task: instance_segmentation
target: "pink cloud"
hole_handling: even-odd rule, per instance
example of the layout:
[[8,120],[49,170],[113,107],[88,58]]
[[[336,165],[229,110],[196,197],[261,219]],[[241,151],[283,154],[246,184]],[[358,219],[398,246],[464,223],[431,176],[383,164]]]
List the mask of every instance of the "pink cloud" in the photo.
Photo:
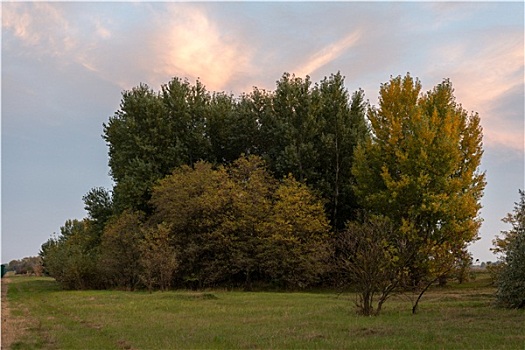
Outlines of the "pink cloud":
[[521,104],[523,108],[524,60],[523,32],[508,32],[504,34],[488,36],[475,43],[464,42],[460,43],[453,43],[435,50],[436,60],[439,64],[431,69],[431,75],[438,77],[444,71],[454,84],[456,98],[466,110],[478,112],[481,118],[484,131],[484,142],[486,146],[501,147],[524,153],[523,109],[522,108],[519,117],[514,116],[518,112],[502,108],[501,101],[507,99],[510,94],[521,94]]

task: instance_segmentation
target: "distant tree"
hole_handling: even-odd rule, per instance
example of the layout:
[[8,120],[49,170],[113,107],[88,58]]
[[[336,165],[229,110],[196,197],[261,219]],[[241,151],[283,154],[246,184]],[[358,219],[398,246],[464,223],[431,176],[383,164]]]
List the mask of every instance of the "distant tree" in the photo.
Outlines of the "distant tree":
[[[368,116],[371,126],[372,137],[357,148],[353,169],[356,180],[355,191],[363,206],[374,213],[383,215],[391,219],[398,232],[407,244],[407,255],[402,258],[410,276],[404,283],[406,287],[423,292],[442,275],[447,274],[453,266],[457,256],[462,254],[466,244],[476,239],[481,221],[477,215],[481,207],[480,201],[485,184],[485,175],[478,172],[482,153],[482,131],[478,114],[468,114],[455,100],[451,83],[447,79],[422,96],[420,82],[407,75],[395,77],[381,86],[379,108],[370,108]],[[417,301],[412,311],[417,311]]]
[[520,201],[515,204],[514,211],[506,216],[503,221],[512,225],[511,229],[507,231],[502,231],[502,237],[498,237],[494,242],[495,246],[494,251],[503,255],[500,259],[502,264],[496,281],[498,289],[496,295],[498,304],[504,307],[513,308],[525,308],[525,191],[519,190]]
[[42,261],[40,256],[33,257],[25,257],[20,260],[14,260],[10,261],[6,268],[9,271],[13,271],[17,274],[34,274],[38,276],[42,275]]

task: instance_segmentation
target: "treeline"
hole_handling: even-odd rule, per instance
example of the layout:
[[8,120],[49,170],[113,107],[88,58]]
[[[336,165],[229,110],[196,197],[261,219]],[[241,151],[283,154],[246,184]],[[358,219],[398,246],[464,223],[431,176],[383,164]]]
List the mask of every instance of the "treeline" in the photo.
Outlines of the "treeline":
[[[103,127],[109,151],[110,172],[115,184],[111,191],[96,187],[83,197],[88,218],[67,221],[60,234],[43,245],[41,254],[46,270],[67,288],[156,288],[185,287],[196,288],[220,286],[250,288],[255,285],[295,289],[318,284],[332,285],[367,283],[366,275],[383,277],[362,298],[365,305],[377,294],[387,295],[398,288],[421,290],[438,278],[451,274],[454,269],[467,261],[466,244],[476,239],[480,221],[478,215],[485,176],[477,171],[482,153],[482,135],[477,114],[468,114],[455,100],[449,80],[422,94],[420,82],[409,75],[393,78],[381,87],[379,107],[369,106],[361,89],[350,96],[344,85],[344,79],[338,72],[313,85],[308,76],[304,79],[285,73],[277,83],[275,92],[256,89],[237,97],[222,93],[209,93],[198,80],[195,85],[175,77],[156,93],[144,84],[123,93],[120,108]],[[373,255],[362,251],[366,241],[377,262],[364,261]],[[369,237],[358,232],[374,232]]]
[[42,264],[41,257],[37,256],[33,256],[31,257],[26,257],[19,260],[12,260],[6,265],[6,271],[12,271],[16,274],[33,274],[39,276],[43,273],[43,269]]

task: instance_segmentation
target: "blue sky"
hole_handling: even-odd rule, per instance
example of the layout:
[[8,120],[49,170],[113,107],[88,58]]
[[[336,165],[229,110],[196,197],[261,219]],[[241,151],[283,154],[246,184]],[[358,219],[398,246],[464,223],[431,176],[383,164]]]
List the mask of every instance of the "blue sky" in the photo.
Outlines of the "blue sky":
[[465,109],[480,113],[484,133],[484,155],[481,170],[486,172],[488,182],[483,200],[481,239],[471,247],[471,252],[482,261],[496,260],[489,250],[494,236],[508,227],[499,220],[512,210],[520,189],[524,187],[524,4],[520,2],[289,2],[198,2],[148,3],[2,2],[2,122],[1,126],[2,176],[2,262],[38,254],[40,246],[69,219],[85,217],[82,196],[95,186],[112,187],[107,164],[107,148],[102,138],[102,125],[118,109],[122,91],[144,83],[157,90],[175,76],[201,80],[210,91],[226,91],[237,95],[257,87],[272,90],[284,71],[304,77],[308,73],[314,82],[338,71],[344,75],[349,93],[362,88],[371,104],[376,105],[379,86],[393,76],[409,73],[421,80],[425,92],[448,77],[452,81],[457,99]]

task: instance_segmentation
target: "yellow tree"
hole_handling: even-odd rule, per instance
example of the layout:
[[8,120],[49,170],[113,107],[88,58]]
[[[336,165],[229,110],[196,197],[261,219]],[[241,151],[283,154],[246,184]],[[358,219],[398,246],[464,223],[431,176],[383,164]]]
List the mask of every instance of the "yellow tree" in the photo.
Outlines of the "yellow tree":
[[[371,127],[372,137],[356,149],[353,173],[356,178],[355,191],[365,208],[375,213],[389,217],[395,225],[405,245],[405,254],[398,260],[408,272],[407,282],[414,288],[422,287],[423,292],[437,278],[450,270],[456,258],[464,252],[466,245],[476,239],[481,221],[478,214],[481,207],[480,202],[485,184],[485,175],[478,170],[482,154],[482,130],[478,114],[466,112],[455,100],[451,82],[447,79],[425,94],[421,94],[421,82],[408,75],[393,78],[380,88],[379,107],[370,109],[368,115]],[[415,313],[421,293],[412,309]]]

